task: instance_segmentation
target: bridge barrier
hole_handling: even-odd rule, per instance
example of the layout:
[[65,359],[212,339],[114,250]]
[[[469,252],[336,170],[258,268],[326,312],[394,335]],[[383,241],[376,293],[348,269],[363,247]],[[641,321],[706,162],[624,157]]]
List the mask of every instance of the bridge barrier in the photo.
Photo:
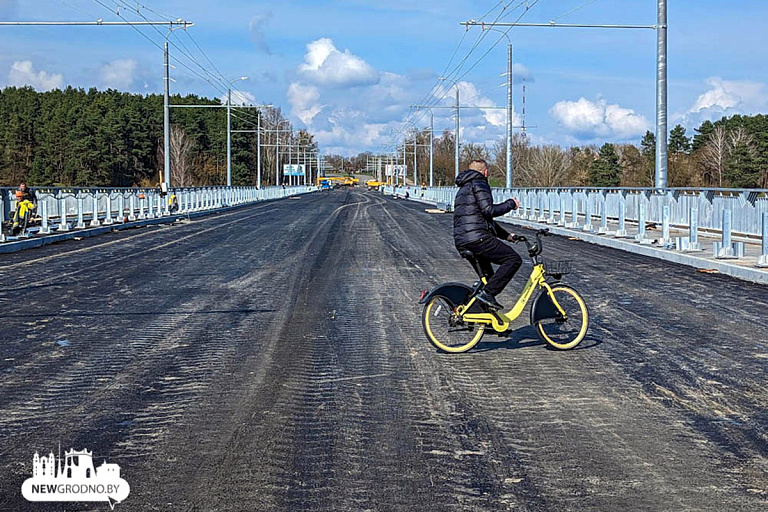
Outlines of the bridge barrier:
[[761,255],[758,262],[758,267],[764,268],[768,268],[768,213],[762,213],[762,246]]
[[[42,219],[38,234],[45,235],[102,226],[172,216],[168,199],[175,193],[178,203],[177,215],[216,209],[287,197],[312,191],[317,187],[267,187],[259,189],[255,187],[196,187],[172,188],[164,198],[156,188],[86,188],[32,187],[37,197],[37,215]],[[0,187],[0,223],[14,217],[16,188]],[[0,232],[0,243],[9,242],[16,239]],[[68,218],[77,218],[76,224],[71,225]]]
[[[594,231],[593,216],[599,211],[601,220],[597,233],[614,238],[633,238],[637,243],[648,244],[654,241],[648,237],[647,227],[660,224],[663,233],[658,241],[665,247],[673,247],[682,252],[700,252],[699,232],[722,235],[722,241],[715,243],[715,255],[721,258],[737,258],[744,253],[743,242],[732,242],[732,235],[747,240],[762,240],[762,253],[757,265],[768,266],[768,245],[766,227],[768,211],[768,189],[673,188],[660,190],[648,188],[560,187],[556,188],[492,188],[494,202],[498,203],[516,196],[520,202],[519,209],[508,214],[512,218],[567,227],[589,233]],[[453,204],[458,187],[390,187],[384,187],[383,193],[402,195],[408,190],[410,198],[432,203]],[[689,236],[670,240],[672,228],[689,231]],[[627,233],[627,221],[638,226],[635,235]],[[608,221],[618,222],[618,229],[612,233],[607,230]]]

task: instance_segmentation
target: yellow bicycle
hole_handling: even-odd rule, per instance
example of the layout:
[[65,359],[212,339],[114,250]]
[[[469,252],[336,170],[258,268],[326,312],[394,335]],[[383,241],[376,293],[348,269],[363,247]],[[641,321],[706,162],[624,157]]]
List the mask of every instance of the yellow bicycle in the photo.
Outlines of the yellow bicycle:
[[444,352],[459,353],[468,351],[480,341],[489,326],[498,336],[505,336],[511,333],[510,326],[522,313],[535,291],[539,291],[530,309],[530,321],[541,339],[556,349],[567,350],[576,347],[584,338],[588,330],[589,314],[585,301],[575,289],[560,282],[563,275],[570,272],[570,261],[542,262],[540,256],[544,246],[540,237],[549,235],[547,228],[536,232],[536,241],[532,244],[525,236],[517,235],[514,242],[524,242],[533,263],[533,270],[525,287],[513,308],[505,313],[493,311],[476,299],[476,295],[482,290],[490,276],[485,273],[472,253],[468,251],[460,251],[461,256],[469,261],[481,279],[472,287],[459,283],[444,283],[427,292],[423,292],[419,303],[424,305],[422,321],[427,338],[436,347]]

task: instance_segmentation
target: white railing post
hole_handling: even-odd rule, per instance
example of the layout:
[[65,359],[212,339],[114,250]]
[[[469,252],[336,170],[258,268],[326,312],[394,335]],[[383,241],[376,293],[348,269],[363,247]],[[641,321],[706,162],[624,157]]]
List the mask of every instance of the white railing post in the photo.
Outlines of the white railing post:
[[40,208],[42,220],[42,224],[38,234],[50,234],[51,232],[49,227],[48,208],[48,197],[49,196],[45,195],[40,202]]
[[112,202],[111,193],[107,190],[106,199],[106,216],[105,220],[103,224],[106,225],[113,225],[112,212]]
[[84,199],[81,194],[83,193],[78,193],[77,202],[77,223],[75,227],[78,229],[84,229],[86,226],[84,220]]
[[62,196],[59,200],[59,211],[60,221],[59,225],[57,229],[58,232],[66,232],[70,230],[67,220],[66,198]]
[[129,213],[128,220],[132,222],[136,220],[135,210],[136,208],[136,193],[132,192],[130,197],[129,200]]
[[90,223],[90,227],[97,227],[101,224],[98,218],[98,192],[93,192],[92,199],[93,210],[92,213],[92,219]]
[[762,240],[762,248],[761,255],[759,258],[757,266],[763,268],[768,267],[768,212],[764,212],[762,215],[762,226],[761,230]]
[[5,223],[4,216],[5,216],[4,209],[4,200],[3,196],[4,192],[0,189],[0,243],[7,241],[5,235],[3,232],[1,226]]
[[638,207],[638,231],[634,241],[641,243],[647,243],[646,232],[646,205],[644,200],[640,196]]

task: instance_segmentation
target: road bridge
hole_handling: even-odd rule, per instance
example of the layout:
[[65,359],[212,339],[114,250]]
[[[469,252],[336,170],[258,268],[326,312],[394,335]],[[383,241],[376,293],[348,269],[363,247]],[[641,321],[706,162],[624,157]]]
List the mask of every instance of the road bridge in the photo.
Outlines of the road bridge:
[[[426,214],[424,205],[351,189],[310,194],[251,206],[173,226],[151,226],[2,256],[0,300],[0,510],[65,510],[64,504],[30,504],[20,496],[21,483],[31,475],[32,453],[85,448],[119,465],[132,490],[120,511],[172,510],[764,510],[768,502],[768,394],[765,383],[768,354],[768,288],[721,275],[703,275],[693,268],[555,236],[546,239],[545,254],[554,259],[572,259],[576,271],[567,278],[588,299],[593,319],[588,337],[576,351],[548,351],[521,317],[510,339],[489,338],[461,356],[437,353],[425,339],[420,323],[419,290],[450,280],[472,282],[474,273],[453,249],[450,215]],[[517,277],[499,300],[506,305],[523,284]]]

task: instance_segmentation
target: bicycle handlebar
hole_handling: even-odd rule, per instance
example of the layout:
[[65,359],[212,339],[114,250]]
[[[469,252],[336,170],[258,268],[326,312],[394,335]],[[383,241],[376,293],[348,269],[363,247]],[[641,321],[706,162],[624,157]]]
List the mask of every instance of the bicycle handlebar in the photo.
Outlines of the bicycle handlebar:
[[542,236],[548,236],[550,235],[548,227],[537,231],[535,236],[536,236],[536,244],[531,244],[525,236],[521,235],[514,235],[513,239],[513,243],[519,242],[523,242],[525,243],[530,257],[534,258],[542,253],[543,247],[543,243],[541,239]]

